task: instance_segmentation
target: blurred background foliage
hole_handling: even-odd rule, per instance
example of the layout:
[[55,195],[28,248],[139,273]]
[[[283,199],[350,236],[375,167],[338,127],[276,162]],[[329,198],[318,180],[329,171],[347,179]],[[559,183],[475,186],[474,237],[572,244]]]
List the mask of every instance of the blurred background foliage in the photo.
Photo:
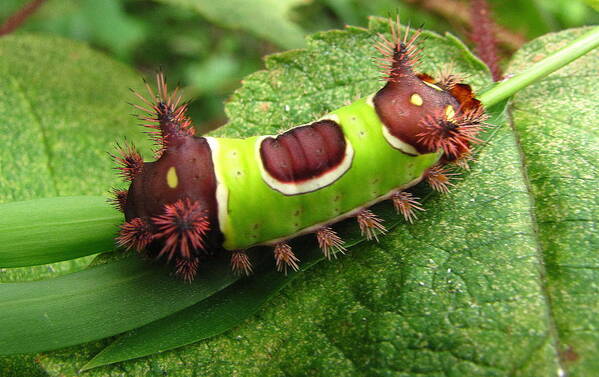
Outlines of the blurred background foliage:
[[[366,26],[369,15],[389,16],[399,12],[404,22],[441,32],[450,31],[469,43],[468,35],[471,23],[468,0],[155,0],[47,0],[16,32],[50,33],[86,42],[119,60],[136,68],[147,77],[161,67],[167,74],[170,83],[179,83],[184,89],[184,96],[191,101],[191,114],[198,128],[203,131],[215,128],[226,122],[222,104],[246,75],[262,68],[262,57],[269,53],[303,47],[303,36],[317,31],[340,28],[346,24]],[[549,32],[583,25],[599,23],[599,16],[596,11],[599,0],[490,0],[498,26],[498,38],[503,58],[507,57],[527,40]],[[0,25],[31,0],[0,0]]]

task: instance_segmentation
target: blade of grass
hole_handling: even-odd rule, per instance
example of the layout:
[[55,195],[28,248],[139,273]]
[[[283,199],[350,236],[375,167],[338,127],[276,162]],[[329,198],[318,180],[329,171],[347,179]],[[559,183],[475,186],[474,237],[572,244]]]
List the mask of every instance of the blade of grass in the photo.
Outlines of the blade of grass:
[[315,265],[323,259],[322,255],[317,249],[312,249],[307,253],[300,255],[302,262],[300,271],[291,273],[286,276],[275,270],[272,264],[265,265],[259,272],[247,279],[242,280],[236,283],[201,302],[172,315],[134,330],[120,337],[104,349],[80,369],[83,371],[102,366],[176,348],[218,335],[238,325],[259,310],[262,305],[275,295],[301,273]]
[[0,325],[0,355],[37,352],[55,349],[99,339],[121,333],[160,319],[194,304],[235,282],[238,278],[231,272],[228,263],[222,260],[207,263],[193,283],[187,284],[170,276],[166,269],[132,256],[122,260],[90,268],[83,271],[47,280],[23,283],[0,284],[0,311],[2,318]]
[[77,197],[61,197],[0,204],[0,264],[0,268],[10,268],[45,264],[72,259],[113,249],[117,226],[122,220],[123,216],[106,203],[105,198],[98,196],[79,196]]

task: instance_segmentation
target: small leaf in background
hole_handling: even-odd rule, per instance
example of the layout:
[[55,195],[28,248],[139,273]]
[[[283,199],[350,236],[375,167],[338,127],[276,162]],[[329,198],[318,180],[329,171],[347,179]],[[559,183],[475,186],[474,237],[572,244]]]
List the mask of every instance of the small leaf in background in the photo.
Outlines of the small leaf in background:
[[142,86],[141,77],[125,66],[79,43],[57,37],[26,35],[5,36],[0,39],[0,74],[2,78],[0,82],[0,118],[0,133],[3,137],[3,146],[0,150],[0,201],[5,202],[55,196],[82,195],[102,195],[107,193],[113,185],[121,185],[108,154],[114,151],[114,142],[125,138],[135,143],[148,156],[152,144],[139,130],[136,119],[131,116],[132,108],[124,101],[133,100],[128,88]]
[[309,2],[311,0],[232,0],[224,1],[202,0],[156,0],[165,3],[182,6],[197,12],[216,24],[231,28],[245,30],[287,49],[302,47],[304,43],[303,33],[300,27],[290,20],[289,13],[295,7]]

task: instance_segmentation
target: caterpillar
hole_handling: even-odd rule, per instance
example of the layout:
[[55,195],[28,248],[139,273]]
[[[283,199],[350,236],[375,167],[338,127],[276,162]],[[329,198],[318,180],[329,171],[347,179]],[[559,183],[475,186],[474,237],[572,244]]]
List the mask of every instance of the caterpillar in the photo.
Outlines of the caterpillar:
[[149,98],[134,92],[143,103],[134,106],[145,113],[142,118],[157,143],[156,161],[144,162],[138,151],[131,145],[118,146],[114,155],[121,176],[130,183],[128,190],[114,190],[113,203],[126,215],[117,237],[117,244],[127,249],[133,249],[174,266],[175,275],[190,282],[196,275],[202,262],[218,253],[229,253],[231,269],[240,274],[250,274],[253,266],[245,250],[258,245],[272,246],[277,269],[286,273],[288,269],[297,270],[299,261],[287,241],[302,235],[315,234],[319,246],[327,258],[345,250],[343,241],[330,226],[344,219],[355,218],[363,235],[368,239],[377,239],[387,231],[381,219],[369,209],[375,203],[390,199],[397,212],[411,223],[422,208],[417,197],[405,190],[425,180],[433,189],[445,193],[451,185],[448,163],[464,167],[470,157],[472,145],[480,142],[476,135],[485,127],[486,113],[469,86],[452,74],[443,71],[438,79],[415,70],[419,57],[416,41],[421,31],[401,33],[399,21],[390,23],[390,39],[381,34],[375,47],[381,54],[379,61],[384,86],[377,92],[334,111],[310,123],[295,127],[278,135],[263,135],[240,139],[196,136],[187,109],[176,89],[170,95],[163,73],[157,74],[157,92],[146,84]]

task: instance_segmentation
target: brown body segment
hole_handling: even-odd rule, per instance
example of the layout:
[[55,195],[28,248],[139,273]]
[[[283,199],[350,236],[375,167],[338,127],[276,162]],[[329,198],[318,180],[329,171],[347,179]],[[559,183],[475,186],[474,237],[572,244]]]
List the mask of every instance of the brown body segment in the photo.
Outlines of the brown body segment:
[[[206,238],[206,244],[212,246],[218,246],[222,240],[218,224],[218,207],[216,199],[216,180],[210,147],[205,137],[191,137],[182,138],[180,143],[172,143],[157,161],[144,163],[143,170],[133,182],[129,190],[125,210],[125,216],[127,221],[138,217],[146,219],[162,215],[166,204],[173,203],[182,198],[186,198],[199,203],[210,224],[210,230]],[[209,246],[206,250],[213,249]]]
[[452,107],[454,112],[458,111],[460,104],[450,93],[431,87],[415,76],[405,75],[400,82],[389,82],[377,93],[373,99],[377,113],[391,135],[414,147],[420,153],[429,153],[434,152],[421,143],[419,135],[423,130],[421,121],[428,116],[443,116],[448,105]]
[[263,140],[260,147],[260,154],[265,170],[274,178],[283,183],[296,183],[316,178],[339,166],[344,159],[346,147],[346,141],[341,127],[334,120],[321,120],[308,125],[295,128],[275,137],[268,137]]

